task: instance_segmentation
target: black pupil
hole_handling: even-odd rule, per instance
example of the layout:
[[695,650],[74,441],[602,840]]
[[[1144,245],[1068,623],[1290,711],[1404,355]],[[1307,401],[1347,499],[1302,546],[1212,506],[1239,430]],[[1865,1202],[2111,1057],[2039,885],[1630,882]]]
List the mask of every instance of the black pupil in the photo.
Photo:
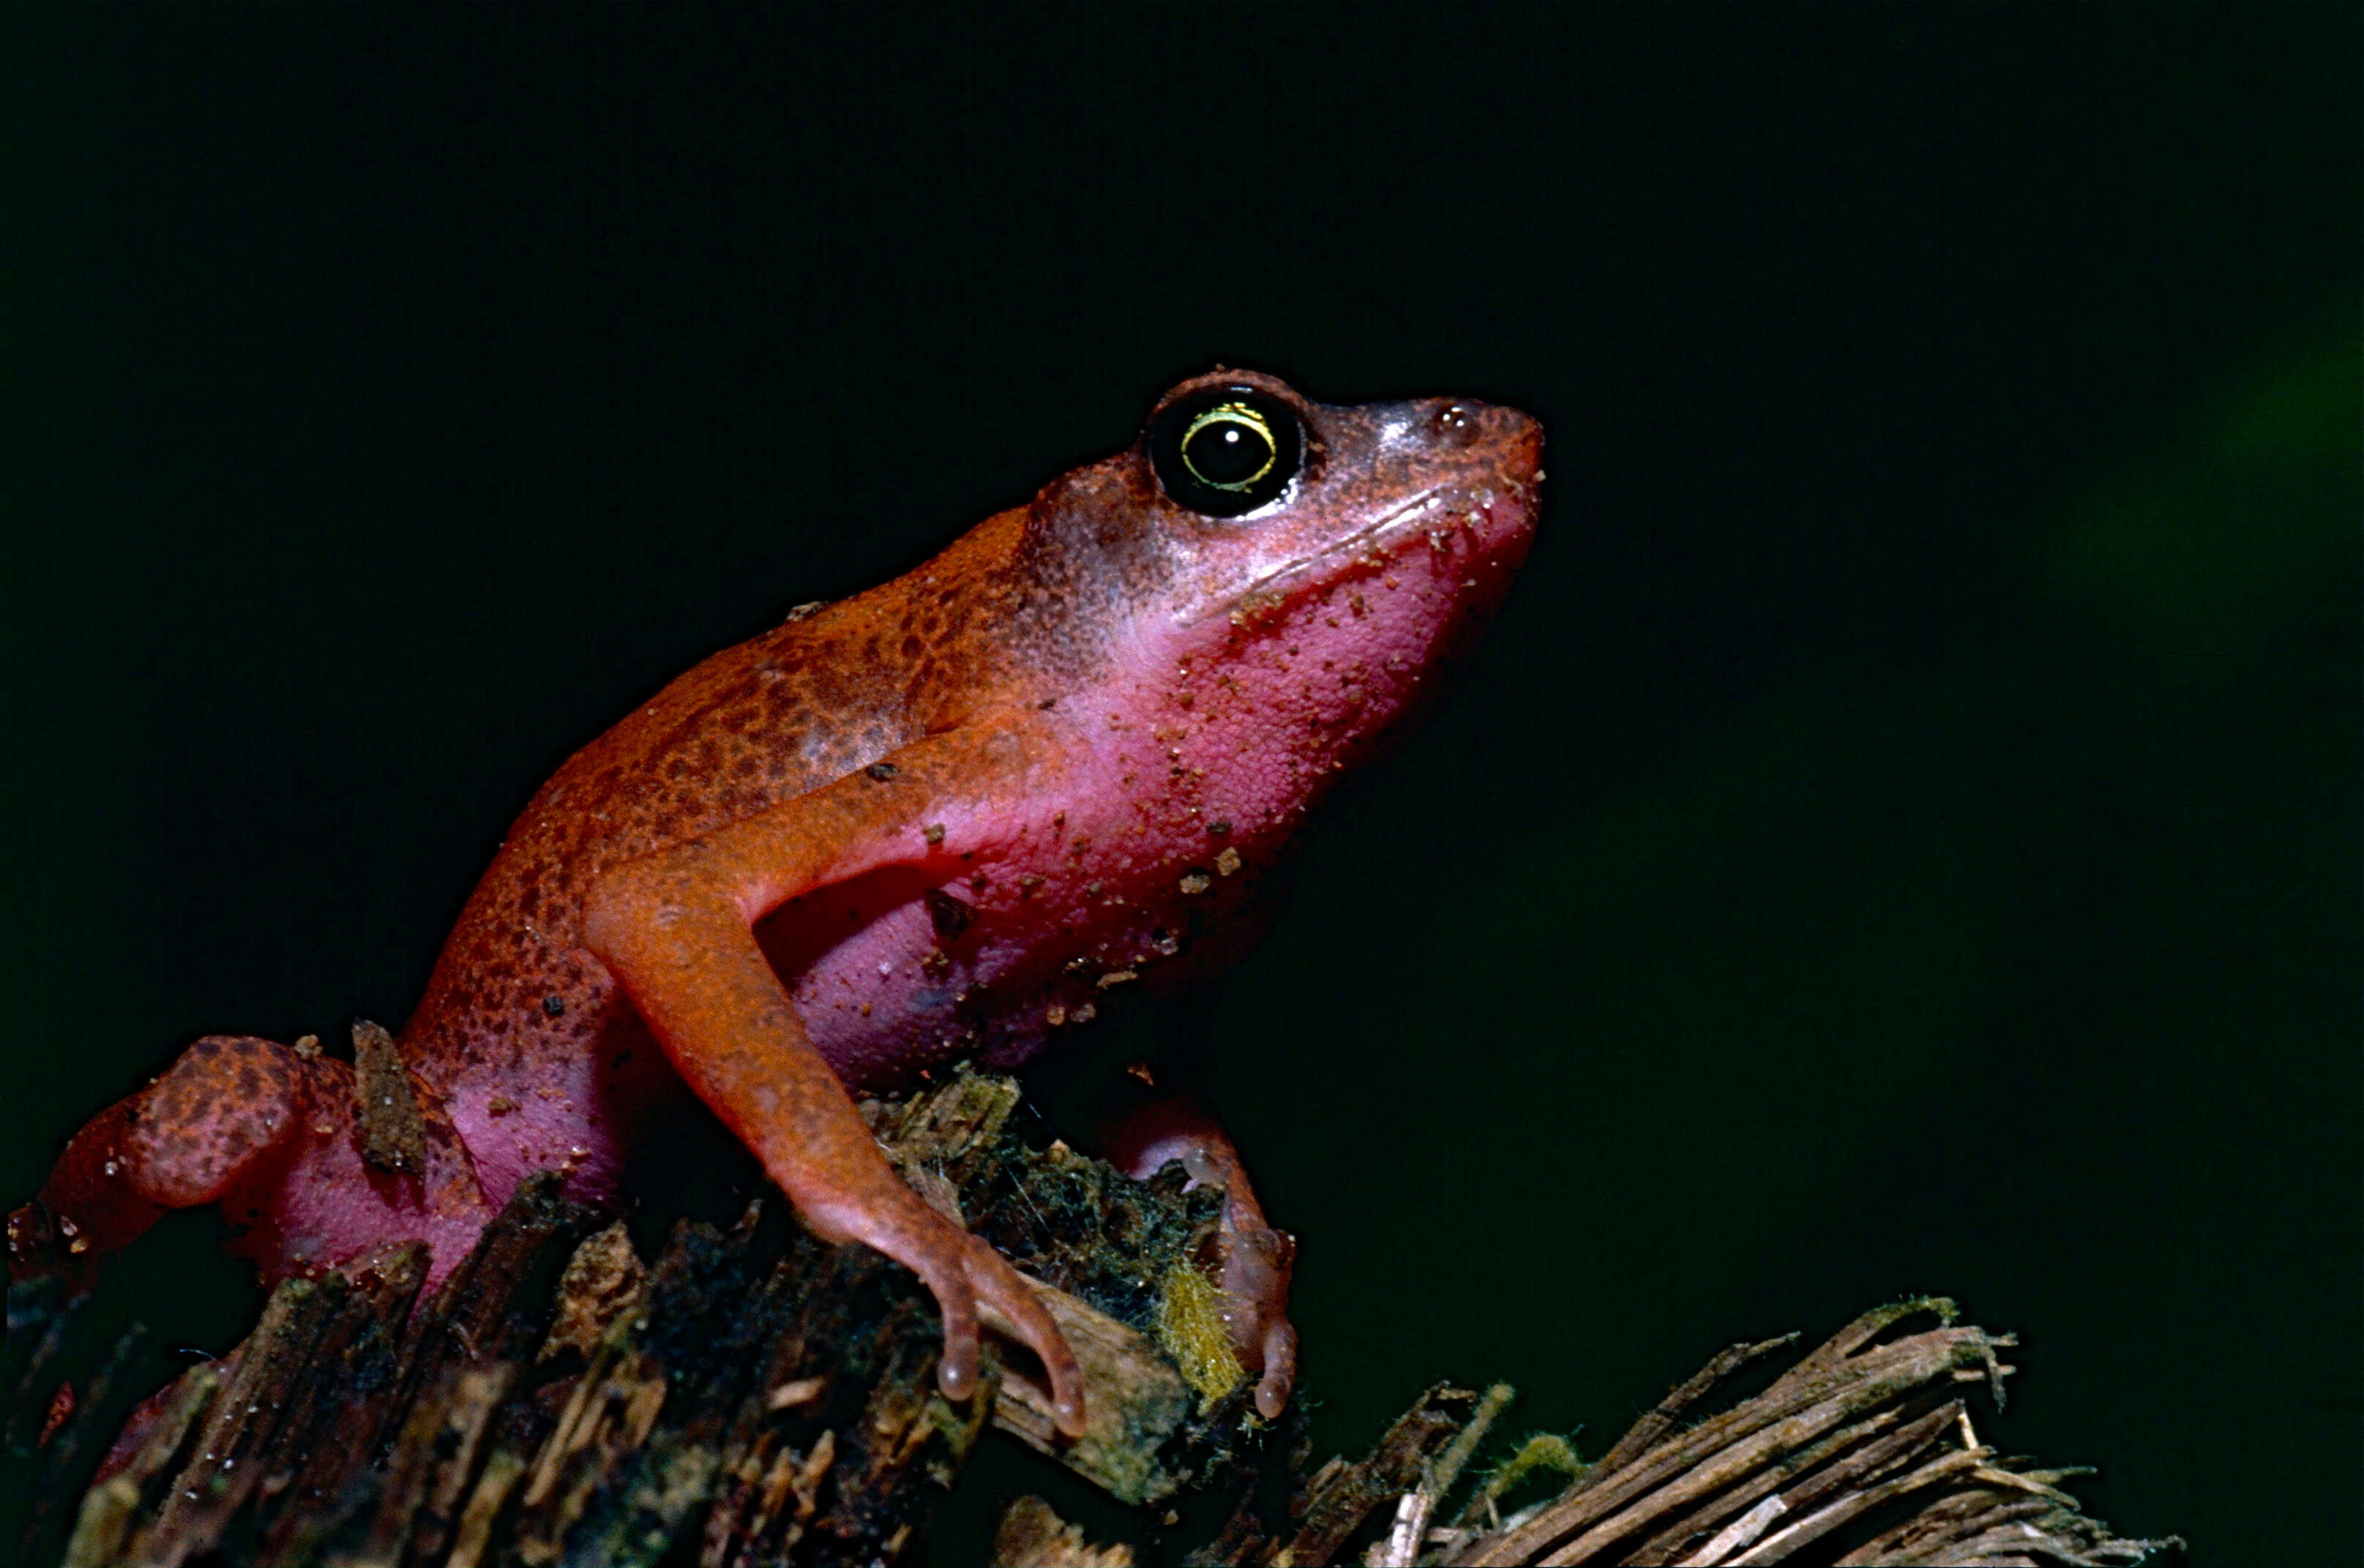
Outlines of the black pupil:
[[1270,439],[1264,431],[1241,417],[1219,416],[1201,427],[1186,441],[1184,458],[1193,472],[1207,484],[1227,488],[1248,484],[1270,464],[1275,455]]

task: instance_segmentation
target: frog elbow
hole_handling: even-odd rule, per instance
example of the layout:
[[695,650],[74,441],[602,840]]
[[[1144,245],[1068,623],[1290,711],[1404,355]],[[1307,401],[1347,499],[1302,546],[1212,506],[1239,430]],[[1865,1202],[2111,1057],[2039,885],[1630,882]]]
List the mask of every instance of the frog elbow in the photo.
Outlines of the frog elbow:
[[650,857],[629,862],[603,872],[590,886],[584,903],[582,930],[585,946],[612,971],[629,962],[630,954],[650,932],[676,923],[689,894],[678,871],[665,864],[663,857]]
[[626,862],[599,873],[587,891],[583,906],[583,944],[613,973],[630,970],[640,961],[651,960],[662,948],[686,953],[723,939],[728,930],[746,929],[752,918],[705,845],[694,844]]
[[631,864],[606,871],[592,884],[583,901],[581,928],[584,945],[603,962],[613,968],[627,932],[630,909],[637,902],[631,876]]

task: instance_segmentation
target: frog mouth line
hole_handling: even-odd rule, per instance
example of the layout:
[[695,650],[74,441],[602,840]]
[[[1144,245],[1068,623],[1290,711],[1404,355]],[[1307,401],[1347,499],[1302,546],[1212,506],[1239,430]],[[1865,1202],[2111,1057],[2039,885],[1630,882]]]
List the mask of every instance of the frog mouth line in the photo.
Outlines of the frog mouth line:
[[[1325,562],[1351,557],[1394,541],[1428,517],[1450,486],[1431,486],[1377,520],[1313,552],[1289,560],[1261,573],[1240,590],[1233,602],[1242,605],[1259,595],[1269,595],[1299,573]],[[1496,494],[1499,498],[1520,500],[1524,487],[1511,482]]]

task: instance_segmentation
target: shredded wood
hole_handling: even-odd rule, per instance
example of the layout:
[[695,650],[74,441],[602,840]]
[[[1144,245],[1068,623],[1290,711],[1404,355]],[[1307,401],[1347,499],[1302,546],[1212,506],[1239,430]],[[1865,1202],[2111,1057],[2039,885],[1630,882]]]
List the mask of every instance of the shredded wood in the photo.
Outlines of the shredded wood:
[[[1719,1389],[1794,1338],[1734,1346],[1673,1391],[1552,1500],[1500,1521],[1484,1485],[1455,1525],[1419,1527],[1437,1517],[1453,1484],[1441,1471],[1390,1499],[1371,1498],[1366,1512],[1392,1502],[1390,1524],[1360,1559],[1374,1568],[1439,1564],[1511,1568],[1533,1564],[1682,1564],[1685,1568],[1781,1562],[2119,1565],[2137,1563],[2176,1542],[2124,1540],[2084,1514],[2057,1483],[2073,1472],[2028,1469],[1977,1440],[1965,1396],[1981,1392],[2001,1407],[2012,1337],[1957,1323],[1951,1301],[1927,1297],[1869,1311],[1781,1373],[1763,1392],[1717,1409]],[[1261,1556],[1251,1551],[1223,1560],[1242,1563],[1302,1562],[1299,1540]],[[1413,1412],[1433,1407],[1435,1390]]]

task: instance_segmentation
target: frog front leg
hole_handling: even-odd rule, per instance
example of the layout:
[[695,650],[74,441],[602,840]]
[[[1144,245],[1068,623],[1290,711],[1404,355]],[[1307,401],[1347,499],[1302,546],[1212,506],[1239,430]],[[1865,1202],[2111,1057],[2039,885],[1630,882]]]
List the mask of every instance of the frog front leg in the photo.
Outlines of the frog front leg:
[[[869,768],[688,843],[612,868],[594,884],[585,908],[585,942],[621,985],[686,1084],[757,1157],[813,1229],[830,1241],[860,1240],[918,1273],[941,1307],[945,1342],[938,1377],[947,1397],[965,1400],[976,1388],[980,1302],[995,1307],[1045,1366],[1059,1428],[1079,1436],[1085,1414],[1079,1369],[1058,1328],[1015,1270],[988,1246],[941,1218],[894,1173],[830,1064],[819,1053],[753,931],[761,917],[803,893],[893,864],[938,868],[950,879],[961,851],[976,851],[995,818],[994,799],[1023,799],[1053,761],[1043,737],[1013,726],[975,726],[925,740]],[[928,824],[964,824],[948,843],[939,825],[932,844]]]

